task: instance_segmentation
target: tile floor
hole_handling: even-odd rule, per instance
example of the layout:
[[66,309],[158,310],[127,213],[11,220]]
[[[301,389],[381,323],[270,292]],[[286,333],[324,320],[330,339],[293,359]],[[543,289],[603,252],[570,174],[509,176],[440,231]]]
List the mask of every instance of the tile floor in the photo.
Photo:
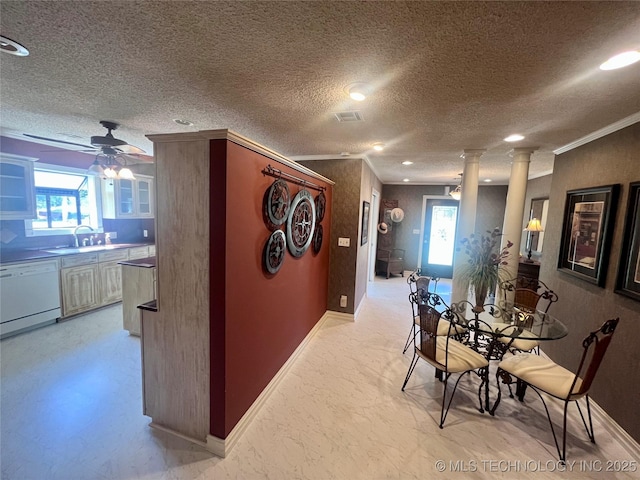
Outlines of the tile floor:
[[[227,458],[218,459],[199,447],[148,426],[149,418],[142,416],[139,341],[122,330],[120,305],[0,341],[1,376],[0,435],[2,480],[169,479],[324,479],[503,478],[638,478],[639,473],[605,472],[608,461],[640,461],[622,447],[602,424],[596,423],[596,444],[590,444],[573,407],[569,425],[567,467],[559,467],[552,438],[540,402],[530,394],[523,405],[506,397],[494,417],[479,413],[476,407],[478,379],[471,375],[462,380],[443,430],[437,427],[442,387],[434,378],[433,369],[420,362],[403,394],[400,389],[412,356],[400,354],[410,325],[407,283],[402,277],[374,281],[356,322],[327,320],[243,435]],[[561,409],[554,408],[554,419],[561,421]],[[446,291],[446,282],[437,285],[440,292]],[[625,465],[610,463],[614,469]]]

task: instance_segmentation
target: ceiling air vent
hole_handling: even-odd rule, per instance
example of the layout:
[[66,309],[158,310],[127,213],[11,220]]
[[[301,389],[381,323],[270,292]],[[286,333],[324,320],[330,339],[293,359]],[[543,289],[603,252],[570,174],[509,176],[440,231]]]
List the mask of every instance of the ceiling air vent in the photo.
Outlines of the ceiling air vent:
[[343,112],[339,112],[334,114],[339,122],[354,122],[363,121],[363,115],[358,111],[347,111]]

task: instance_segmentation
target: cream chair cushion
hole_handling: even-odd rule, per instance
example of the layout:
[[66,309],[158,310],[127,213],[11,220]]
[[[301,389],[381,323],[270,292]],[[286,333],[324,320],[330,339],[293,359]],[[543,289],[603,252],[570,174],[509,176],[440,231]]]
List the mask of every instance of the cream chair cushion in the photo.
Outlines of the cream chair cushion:
[[[534,349],[539,345],[538,336],[527,330],[523,330],[518,336],[527,338],[521,338],[513,339],[508,336],[502,337],[498,337],[499,341],[507,345],[511,348],[526,352]],[[508,335],[511,332],[517,330],[517,326],[510,324],[498,323],[494,323],[493,326],[494,331],[503,333]],[[528,340],[529,337],[533,340]]]
[[[419,356],[435,367],[447,373],[455,373],[468,371],[488,366],[488,362],[485,357],[457,341],[452,339],[448,339],[448,359],[447,356],[447,340],[446,336],[437,336],[436,360],[434,361],[426,357],[417,347],[416,350]],[[445,363],[447,364],[445,369]]]
[[504,358],[499,364],[499,368],[521,379],[527,383],[549,394],[561,399],[569,399],[574,400],[581,397],[578,394],[582,383],[582,379],[578,378],[570,397],[569,391],[574,380],[575,374],[552,361],[548,359],[534,354],[526,353],[520,353],[518,354]]

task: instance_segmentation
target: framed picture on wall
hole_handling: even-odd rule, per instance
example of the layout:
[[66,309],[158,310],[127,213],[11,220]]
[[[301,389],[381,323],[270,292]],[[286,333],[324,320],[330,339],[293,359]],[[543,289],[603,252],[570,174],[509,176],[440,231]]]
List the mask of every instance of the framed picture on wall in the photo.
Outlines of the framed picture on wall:
[[361,245],[365,245],[368,241],[369,231],[369,221],[370,207],[370,203],[366,201],[363,201],[362,225],[361,228]]
[[618,268],[618,276],[616,286],[616,292],[630,297],[640,301],[640,181],[630,184],[623,240]]
[[559,270],[600,286],[604,286],[609,254],[610,245],[619,189],[619,184],[568,191],[566,199],[562,235],[558,265]]

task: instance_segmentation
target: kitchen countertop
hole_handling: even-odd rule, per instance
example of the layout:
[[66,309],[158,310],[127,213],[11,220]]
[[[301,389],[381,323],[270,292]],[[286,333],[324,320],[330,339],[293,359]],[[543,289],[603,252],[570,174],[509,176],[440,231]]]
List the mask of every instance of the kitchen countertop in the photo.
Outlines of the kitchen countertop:
[[142,246],[151,246],[155,244],[151,243],[127,243],[125,244],[114,244],[98,246],[84,247],[75,247],[51,248],[43,247],[40,249],[18,249],[0,248],[0,264],[5,264],[35,260],[56,258],[67,255],[74,255],[84,253],[89,253],[106,251],[123,248],[130,248]]
[[122,265],[138,267],[147,268],[156,268],[156,257],[148,257],[146,258],[135,259],[118,262],[118,264]]

